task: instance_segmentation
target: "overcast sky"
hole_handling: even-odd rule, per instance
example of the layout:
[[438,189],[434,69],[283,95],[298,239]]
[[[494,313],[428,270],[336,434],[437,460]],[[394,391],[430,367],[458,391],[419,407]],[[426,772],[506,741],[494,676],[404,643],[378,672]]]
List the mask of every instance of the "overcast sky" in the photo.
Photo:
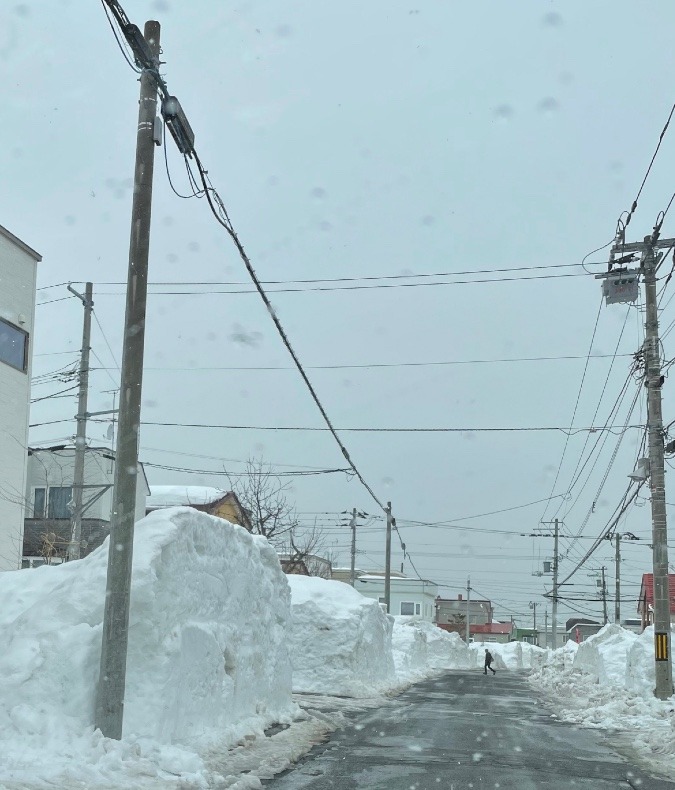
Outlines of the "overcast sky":
[[[630,370],[629,356],[640,345],[642,314],[621,304],[600,310],[600,284],[573,264],[612,238],[619,213],[630,207],[671,107],[675,6],[665,0],[645,6],[620,0],[503,3],[426,0],[194,2],[126,0],[123,8],[140,28],[149,17],[161,22],[164,72],[196,132],[196,146],[263,281],[438,275],[327,284],[396,287],[271,293],[274,306],[337,428],[461,428],[461,433],[341,433],[354,461],[383,501],[389,499],[416,569],[455,597],[470,577],[477,594],[494,600],[498,616],[528,623],[535,600],[542,618],[551,577],[533,576],[552,555],[552,539],[517,537],[541,529],[539,521],[565,516],[565,538],[560,573],[566,575],[607,522],[626,489],[641,433],[627,430],[601,493],[597,493],[620,436],[549,431],[494,432],[490,428],[570,427],[595,324],[597,323],[590,359],[573,426],[604,425]],[[97,0],[32,0],[4,4],[0,16],[0,73],[3,89],[0,223],[40,252],[34,376],[77,362],[83,308],[62,283],[94,281],[96,322],[94,326],[90,410],[111,408],[121,354],[138,89]],[[257,295],[208,291],[250,291],[244,267],[202,200],[179,200],[167,184],[163,148],[156,149],[150,267],[151,289],[148,311],[143,419],[149,422],[320,428],[324,425]],[[145,426],[142,430],[142,461],[205,471],[200,475],[147,467],[150,483],[225,485],[207,470],[241,472],[245,458],[259,455],[281,471],[344,467],[344,459],[328,432],[198,429]],[[294,479],[292,494],[305,524],[317,517],[332,548],[347,565],[349,534],[336,513],[355,507],[382,516],[358,480],[327,474]],[[620,526],[645,539],[625,546],[623,616],[633,616],[640,574],[651,570],[649,502],[640,498]],[[666,137],[630,228],[629,240],[642,239],[673,192],[674,129]],[[32,428],[31,443],[48,444],[73,435],[76,400],[71,394],[34,404],[32,423],[62,422]],[[607,544],[573,580],[565,595],[596,597],[594,572],[605,564],[613,597],[613,548]],[[383,567],[383,522],[370,520],[359,534],[360,568]],[[625,424],[632,400],[639,393],[630,424],[645,422],[644,395],[632,379],[613,425]],[[183,194],[189,189],[181,159],[170,139],[166,152],[174,184]],[[552,493],[562,495],[600,436],[597,449],[567,499],[541,503]],[[105,445],[108,424],[90,424],[90,441]],[[61,390],[62,382],[36,386],[34,399]],[[668,383],[664,390],[664,420],[675,419]],[[601,614],[600,604],[574,603],[583,613]],[[675,356],[674,334],[664,337],[666,359]],[[240,283],[232,287],[186,286],[185,282]],[[459,272],[518,268],[529,270],[478,275]],[[663,328],[675,317],[665,294]],[[539,361],[494,361],[535,357],[574,357]],[[271,284],[268,290],[318,287]],[[395,537],[394,568],[403,557]],[[197,291],[194,295],[166,295],[159,291]],[[587,260],[606,261],[606,250]]]

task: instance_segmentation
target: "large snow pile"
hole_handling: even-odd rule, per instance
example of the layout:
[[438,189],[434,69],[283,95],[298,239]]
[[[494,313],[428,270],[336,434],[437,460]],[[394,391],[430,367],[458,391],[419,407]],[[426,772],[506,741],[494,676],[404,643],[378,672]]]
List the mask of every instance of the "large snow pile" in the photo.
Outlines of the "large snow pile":
[[517,641],[506,643],[472,643],[472,650],[477,654],[476,659],[482,666],[484,661],[485,649],[489,649],[494,659],[493,666],[498,669],[520,670],[533,668],[547,655],[547,651],[542,648],[524,642]]
[[580,644],[573,661],[573,668],[584,672],[602,685],[616,685],[625,686],[627,677],[627,657],[632,644],[639,639],[634,633],[614,624],[610,624],[605,626],[597,633]]
[[293,670],[293,691],[353,697],[371,697],[388,690],[396,684],[391,643],[391,623],[377,601],[363,596],[346,583],[290,574],[288,580],[291,587],[291,628],[289,640]]
[[77,563],[0,574],[0,782],[23,779],[63,785],[74,777],[91,787],[135,773],[135,786],[142,787],[142,781],[180,778],[202,784],[205,768],[201,755],[211,747],[224,748],[279,721],[288,721],[296,710],[291,701],[291,669],[285,638],[290,612],[289,590],[275,552],[263,538],[251,536],[243,529],[189,508],[159,511],[137,523],[134,552],[123,741],[110,741],[94,730],[95,693],[99,668],[108,543]]
[[556,651],[549,651],[548,661],[531,675],[531,681],[548,694],[564,720],[587,727],[610,729],[616,733],[614,737],[624,741],[627,748],[635,748],[649,759],[654,769],[671,776],[675,770],[675,696],[665,701],[658,700],[653,693],[655,684],[653,627],[639,635],[615,625],[607,625],[596,634],[578,645],[571,643]]
[[397,675],[402,682],[412,682],[423,679],[444,669],[464,669],[476,667],[475,655],[468,649],[459,635],[455,633],[449,633],[431,623],[417,619],[399,616],[395,618],[392,642],[394,661]]

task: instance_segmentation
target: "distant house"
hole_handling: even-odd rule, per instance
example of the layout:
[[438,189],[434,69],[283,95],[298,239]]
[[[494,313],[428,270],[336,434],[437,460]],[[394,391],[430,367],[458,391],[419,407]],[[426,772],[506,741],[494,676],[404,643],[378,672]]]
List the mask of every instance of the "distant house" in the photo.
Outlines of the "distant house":
[[[330,579],[350,584],[351,580],[351,567],[332,567]],[[361,569],[355,568],[355,578],[364,575],[366,572]]]
[[507,643],[510,641],[514,632],[514,625],[510,622],[506,623],[492,622],[491,623],[481,624],[470,626],[470,635],[474,642]]
[[[653,623],[654,617],[653,607],[654,603],[654,588],[653,573],[643,574],[640,592],[637,606],[637,610],[640,615],[642,630]],[[668,574],[669,590],[670,616],[671,625],[675,624],[675,574]]]
[[[35,567],[42,564],[57,564],[65,558],[71,535],[75,450],[72,445],[61,445],[45,448],[29,448],[28,455],[22,561],[22,568]],[[113,503],[112,499],[115,465],[115,453],[107,447],[87,447],[85,452],[81,556],[85,556],[100,546],[110,532],[110,523]],[[149,489],[142,464],[140,463],[136,480],[136,521],[145,516],[145,504]]]
[[285,574],[309,576],[311,575],[308,567],[304,559],[288,555],[278,554],[282,570]]
[[575,617],[567,620],[565,624],[565,640],[580,643],[599,632],[602,628],[603,624],[595,620]]
[[[390,614],[411,616],[418,617],[429,622],[433,622],[435,609],[435,601],[439,587],[432,581],[408,577],[402,574],[392,572],[390,582],[390,597],[391,609]],[[368,572],[359,576],[355,583],[355,589],[365,596],[377,600],[383,605],[385,601],[384,580],[384,574],[380,572]]]
[[435,622],[445,630],[465,635],[467,616],[469,616],[469,625],[484,625],[492,622],[493,616],[493,608],[490,600],[476,599],[466,600],[460,593],[457,598],[446,599],[438,597],[435,602]]
[[146,512],[150,513],[156,510],[179,506],[187,506],[223,519],[252,531],[252,524],[248,513],[242,505],[234,492],[211,487],[197,486],[158,486],[152,485],[146,505]]

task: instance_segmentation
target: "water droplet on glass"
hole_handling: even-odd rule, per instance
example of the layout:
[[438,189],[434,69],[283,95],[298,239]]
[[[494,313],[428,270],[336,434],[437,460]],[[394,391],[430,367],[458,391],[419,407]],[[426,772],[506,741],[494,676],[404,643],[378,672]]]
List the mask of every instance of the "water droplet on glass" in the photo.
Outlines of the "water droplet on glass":
[[542,113],[546,115],[550,115],[557,111],[559,107],[557,100],[552,97],[546,97],[540,101],[537,106],[537,110]]
[[494,114],[497,120],[504,122],[510,121],[514,113],[513,109],[510,105],[506,104],[502,104],[495,109]]
[[563,20],[561,15],[555,12],[549,12],[544,15],[542,21],[543,25],[549,27],[559,27],[563,24]]

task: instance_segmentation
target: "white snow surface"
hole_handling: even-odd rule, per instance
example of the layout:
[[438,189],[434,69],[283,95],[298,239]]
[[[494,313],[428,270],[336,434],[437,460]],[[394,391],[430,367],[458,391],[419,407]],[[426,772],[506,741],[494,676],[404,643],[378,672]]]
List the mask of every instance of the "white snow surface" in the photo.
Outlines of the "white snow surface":
[[150,509],[196,505],[203,505],[215,502],[225,496],[228,492],[218,488],[203,486],[160,486],[152,485],[150,489],[150,495],[146,500],[146,507]]
[[447,669],[469,669],[477,666],[477,659],[473,652],[467,648],[464,642],[458,634],[446,632],[431,623],[410,617],[398,616],[394,618],[392,643],[394,662],[398,678],[401,683],[410,683],[422,680],[432,675]]
[[88,557],[70,564],[0,574],[0,769],[0,786],[68,786],[76,780],[84,786],[144,786],[148,782],[183,782],[182,787],[207,787],[210,773],[204,758],[212,748],[223,750],[246,737],[261,736],[265,728],[276,722],[290,722],[298,709],[291,699],[291,669],[285,636],[290,614],[290,592],[275,552],[266,541],[224,521],[188,508],[157,511],[137,524],[135,536],[123,740],[106,740],[94,727],[95,693],[99,670],[108,542]]
[[288,575],[291,591],[291,623],[289,642],[293,674],[293,690],[297,692],[361,698],[375,696],[386,692],[397,685],[392,652],[392,623],[377,601],[365,597],[346,583],[296,575]]
[[655,676],[654,663],[654,636],[652,626],[639,635],[613,624],[607,626],[579,645],[569,642],[557,651],[547,651],[546,661],[532,672],[531,682],[548,694],[561,719],[583,726],[611,731],[613,742],[633,752],[645,762],[645,767],[670,778],[675,774],[675,696],[661,702],[654,695]]

